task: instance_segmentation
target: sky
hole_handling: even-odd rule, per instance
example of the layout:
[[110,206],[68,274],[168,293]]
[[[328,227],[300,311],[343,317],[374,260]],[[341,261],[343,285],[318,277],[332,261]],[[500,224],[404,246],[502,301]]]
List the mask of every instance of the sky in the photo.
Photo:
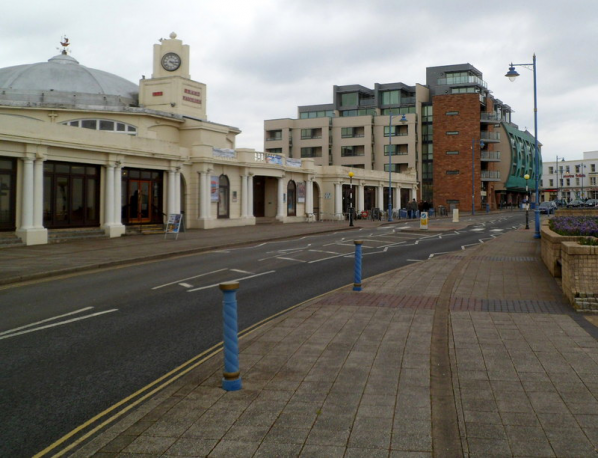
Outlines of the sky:
[[504,0],[499,2],[455,0],[423,0],[419,2],[392,0],[122,0],[55,2],[46,0],[23,0],[3,3],[0,18],[0,68],[46,61],[59,53],[61,37],[69,37],[71,54],[81,65],[114,73],[135,83],[152,73],[153,45],[173,32],[191,49],[191,79],[207,84],[208,120],[242,129],[235,146],[264,150],[264,119],[297,118],[297,106],[332,103],[334,85],[358,84],[372,89],[376,83],[425,84],[425,67],[469,63],[481,71],[493,95],[514,109],[512,120],[523,130],[534,131],[533,72],[523,67],[516,67],[521,76],[513,83],[504,76],[511,62],[527,64],[537,55],[538,139],[543,145],[543,162],[555,161],[557,156],[570,160],[582,159],[582,152],[598,150],[598,0]]

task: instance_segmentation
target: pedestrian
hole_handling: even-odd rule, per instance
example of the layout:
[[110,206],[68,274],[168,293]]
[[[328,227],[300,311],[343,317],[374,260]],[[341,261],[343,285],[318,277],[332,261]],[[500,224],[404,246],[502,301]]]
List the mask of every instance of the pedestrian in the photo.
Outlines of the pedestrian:
[[408,206],[409,218],[412,219],[416,217],[416,213],[418,209],[418,205],[415,199],[412,199],[412,201],[408,203]]

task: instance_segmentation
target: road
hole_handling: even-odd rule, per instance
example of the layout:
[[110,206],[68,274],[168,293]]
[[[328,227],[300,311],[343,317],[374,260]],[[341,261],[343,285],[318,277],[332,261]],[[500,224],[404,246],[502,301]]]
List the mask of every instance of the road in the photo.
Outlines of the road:
[[220,282],[239,281],[238,300],[239,330],[244,329],[285,309],[321,294],[353,282],[355,240],[363,240],[363,279],[416,262],[475,245],[522,225],[522,214],[511,213],[478,217],[474,225],[460,231],[438,234],[409,233],[391,225],[375,229],[325,234],[176,258],[69,277],[0,291],[0,310],[3,318],[0,327],[0,353],[2,360],[0,387],[0,456],[32,456],[96,415],[221,341],[222,329]]

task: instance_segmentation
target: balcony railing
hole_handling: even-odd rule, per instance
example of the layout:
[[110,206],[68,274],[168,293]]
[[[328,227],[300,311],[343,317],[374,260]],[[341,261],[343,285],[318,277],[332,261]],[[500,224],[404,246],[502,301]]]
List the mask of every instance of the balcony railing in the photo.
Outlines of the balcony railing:
[[486,122],[500,122],[501,120],[500,116],[496,113],[492,113],[482,112],[481,115],[481,121]]
[[501,156],[500,152],[496,151],[482,151],[481,156],[481,160],[484,161],[499,161],[501,160]]
[[481,140],[483,140],[487,142],[499,142],[500,140],[500,133],[498,132],[488,132],[482,131],[481,134]]
[[499,181],[501,180],[500,171],[492,171],[485,170],[481,171],[481,177],[482,181]]

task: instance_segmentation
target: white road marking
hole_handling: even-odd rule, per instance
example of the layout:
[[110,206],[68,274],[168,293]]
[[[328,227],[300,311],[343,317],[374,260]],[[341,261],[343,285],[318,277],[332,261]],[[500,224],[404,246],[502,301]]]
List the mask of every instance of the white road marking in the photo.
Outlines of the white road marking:
[[[229,282],[237,282],[239,281],[257,277],[264,275],[270,274],[276,272],[273,270],[271,271],[265,272],[245,277],[229,280]],[[202,287],[193,289],[189,289],[188,292],[193,292],[197,291],[211,288],[216,287],[220,285],[220,283],[209,285]]]
[[152,290],[160,289],[161,288],[175,284],[178,284],[187,280],[189,280],[216,273],[227,270],[229,269],[223,268],[225,269],[221,269],[201,274],[195,276],[177,280],[169,283],[152,288]]
[[186,283],[179,283],[179,286],[181,286],[185,288],[192,288],[193,286],[193,285]]
[[414,259],[406,259],[406,261],[411,262],[422,262],[426,260]]
[[44,323],[62,318],[87,311],[93,309],[93,307],[88,307],[71,312],[57,316],[49,318],[39,321],[26,325],[11,330],[0,332],[0,336],[7,334],[13,333],[17,331],[38,325]]
[[283,257],[279,256],[275,258],[278,259],[292,261],[305,263],[306,262],[308,261],[296,259],[288,257]]
[[231,271],[240,273],[244,274],[248,274],[251,275],[255,273],[253,272],[245,271],[237,269],[230,269]]
[[118,309],[113,309],[105,311],[96,313],[82,317],[77,318],[43,326],[32,329],[25,330],[20,332],[14,332],[10,334],[6,335],[0,337],[0,341],[1,340],[13,337],[20,335],[39,331],[45,329],[63,325],[74,322],[83,320],[101,315],[118,311]]

